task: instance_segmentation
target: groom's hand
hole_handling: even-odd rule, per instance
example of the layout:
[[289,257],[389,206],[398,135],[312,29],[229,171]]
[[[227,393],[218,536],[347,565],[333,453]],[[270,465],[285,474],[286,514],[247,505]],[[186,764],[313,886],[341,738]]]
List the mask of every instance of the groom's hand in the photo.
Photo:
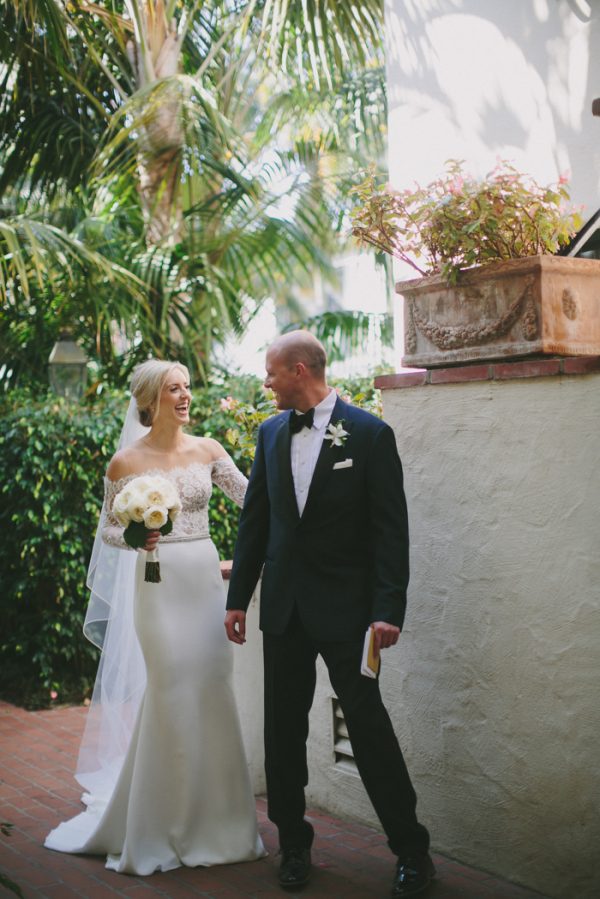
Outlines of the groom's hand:
[[381,621],[377,621],[372,624],[374,631],[374,642],[376,653],[381,649],[385,649],[396,644],[400,634],[400,628],[386,622]]
[[237,644],[244,644],[246,641],[245,633],[246,629],[246,612],[239,610],[227,610],[225,620],[225,627],[228,639]]

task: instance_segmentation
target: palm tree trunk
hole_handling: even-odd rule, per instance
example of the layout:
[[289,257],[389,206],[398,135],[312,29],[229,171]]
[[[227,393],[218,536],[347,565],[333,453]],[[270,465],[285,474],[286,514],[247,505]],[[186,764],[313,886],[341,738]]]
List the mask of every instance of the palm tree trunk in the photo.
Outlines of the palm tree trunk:
[[174,150],[148,160],[141,158],[138,165],[139,181],[139,192],[146,222],[146,240],[148,247],[167,242],[177,243],[181,238],[182,224],[182,213],[181,204],[178,198],[177,186],[179,178],[179,151]]
[[[180,239],[183,221],[181,204],[178,200],[178,183],[181,152],[184,145],[184,131],[182,121],[182,99],[177,89],[167,83],[164,88],[150,94],[147,108],[142,109],[138,156],[139,192],[146,222],[146,242],[151,246],[167,241],[176,242]],[[129,55],[135,72],[138,89],[146,88],[180,71],[181,40],[177,33],[176,21],[168,19],[163,0],[126,0],[133,25],[134,39],[128,43]]]

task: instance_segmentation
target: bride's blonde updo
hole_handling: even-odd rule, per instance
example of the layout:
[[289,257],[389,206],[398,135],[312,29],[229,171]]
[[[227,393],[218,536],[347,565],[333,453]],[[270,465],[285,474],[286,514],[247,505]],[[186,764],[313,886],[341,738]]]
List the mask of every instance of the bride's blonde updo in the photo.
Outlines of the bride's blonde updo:
[[144,426],[151,427],[159,408],[161,391],[169,375],[173,369],[180,369],[189,380],[189,372],[182,363],[151,359],[136,366],[131,377],[130,388],[132,394],[136,401],[140,423]]

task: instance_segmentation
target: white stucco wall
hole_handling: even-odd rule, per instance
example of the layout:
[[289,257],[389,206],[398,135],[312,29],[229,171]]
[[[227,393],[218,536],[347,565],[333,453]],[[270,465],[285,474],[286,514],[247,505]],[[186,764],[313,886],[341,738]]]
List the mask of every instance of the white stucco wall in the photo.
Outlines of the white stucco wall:
[[598,700],[600,641],[600,541],[597,522],[600,498],[600,375],[427,386],[384,391],[384,417],[394,426],[404,467],[411,525],[412,569],[407,625],[399,645],[386,659],[383,684],[419,796],[421,813],[437,850],[555,897],[587,899],[600,895],[600,704]]
[[[600,0],[389,0],[385,0],[390,183],[400,189],[418,182],[424,185],[444,171],[447,159],[462,159],[468,172],[480,177],[495,167],[498,158],[508,160],[543,183],[555,182],[561,174],[569,173],[572,203],[585,206],[581,215],[587,220],[600,206],[600,118],[591,116],[592,99],[600,96]],[[402,307],[399,300],[395,308],[398,369],[402,354]],[[407,266],[397,265],[397,281],[415,275]]]
[[494,166],[498,156],[509,159],[541,180],[553,180],[566,170],[572,173],[572,197],[575,203],[591,204],[593,212],[600,206],[600,119],[591,115],[592,100],[600,95],[600,2],[594,0],[443,0],[386,0],[386,30],[389,106],[389,156],[391,181],[399,187],[409,186],[412,180],[425,181],[441,172],[448,158],[464,159],[475,174],[483,174]]

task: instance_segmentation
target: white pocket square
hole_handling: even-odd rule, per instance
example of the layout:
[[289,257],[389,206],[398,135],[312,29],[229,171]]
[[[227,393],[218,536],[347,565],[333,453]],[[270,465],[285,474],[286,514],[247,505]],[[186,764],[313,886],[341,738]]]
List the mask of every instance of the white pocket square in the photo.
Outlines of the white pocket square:
[[341,461],[337,462],[333,465],[333,470],[347,468],[352,467],[353,463],[353,458],[348,458]]

